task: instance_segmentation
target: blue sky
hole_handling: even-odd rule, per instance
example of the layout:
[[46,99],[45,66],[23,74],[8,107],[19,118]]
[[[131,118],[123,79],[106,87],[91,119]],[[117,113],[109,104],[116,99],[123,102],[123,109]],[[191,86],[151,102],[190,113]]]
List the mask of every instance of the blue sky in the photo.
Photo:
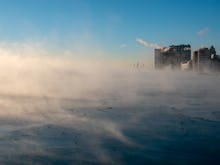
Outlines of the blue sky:
[[80,49],[84,49],[91,53],[98,50],[104,54],[117,58],[138,58],[138,56],[152,56],[153,52],[153,48],[146,47],[136,42],[136,38],[141,38],[148,42],[155,43],[165,46],[173,44],[191,44],[194,50],[202,45],[207,46],[214,45],[219,55],[220,53],[220,0],[139,0],[0,0],[0,42],[15,43],[31,41],[33,42],[46,41],[51,50],[59,52],[67,50],[75,52]]

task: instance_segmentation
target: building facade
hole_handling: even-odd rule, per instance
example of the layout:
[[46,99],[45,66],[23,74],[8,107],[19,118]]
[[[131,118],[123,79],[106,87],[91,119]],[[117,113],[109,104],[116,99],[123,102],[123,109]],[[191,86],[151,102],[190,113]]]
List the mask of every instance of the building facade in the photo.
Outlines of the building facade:
[[188,62],[191,58],[191,46],[189,45],[173,45],[169,47],[165,47],[160,49],[155,49],[155,68],[157,69],[161,69],[165,67],[169,66],[174,69],[175,68],[180,68],[182,63],[184,63]]
[[210,48],[204,47],[205,48],[201,48],[193,52],[192,61],[192,67],[194,71],[204,72],[207,71],[211,71],[216,70],[219,66],[219,59],[217,55],[216,54],[215,48],[212,45]]

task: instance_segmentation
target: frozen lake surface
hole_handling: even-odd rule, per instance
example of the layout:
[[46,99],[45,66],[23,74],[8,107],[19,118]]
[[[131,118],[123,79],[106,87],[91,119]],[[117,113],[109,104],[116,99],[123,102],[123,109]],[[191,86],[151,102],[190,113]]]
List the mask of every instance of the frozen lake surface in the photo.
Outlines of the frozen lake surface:
[[[163,72],[136,72],[132,71],[128,73],[117,73],[98,75],[103,78],[97,80],[97,76],[92,74],[85,75],[76,77],[75,72],[68,72],[66,76],[62,77],[64,73],[54,75],[49,73],[41,82],[41,86],[34,90],[31,87],[26,93],[20,90],[16,90],[17,86],[13,86],[9,78],[8,79],[9,85],[3,85],[0,95],[0,164],[132,164],[179,164],[177,165],[186,164],[219,164],[220,160],[220,91],[219,86],[220,80],[220,76],[216,75],[201,75],[194,73],[165,71]],[[37,93],[36,91],[43,88],[45,93]],[[13,89],[3,89],[11,85]],[[31,86],[29,81],[25,81],[26,85]],[[39,82],[32,85],[35,89]],[[32,79],[31,75],[27,75]]]

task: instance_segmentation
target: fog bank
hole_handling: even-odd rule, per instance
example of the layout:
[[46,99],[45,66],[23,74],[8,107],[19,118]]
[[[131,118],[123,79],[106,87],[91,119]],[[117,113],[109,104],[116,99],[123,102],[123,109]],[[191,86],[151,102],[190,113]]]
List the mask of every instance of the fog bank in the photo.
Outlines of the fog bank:
[[[145,68],[139,69],[135,68],[130,65],[97,59],[89,60],[63,56],[36,55],[24,56],[5,53],[1,55],[0,66],[0,123],[1,141],[0,163],[21,163],[28,162],[32,164],[52,164],[58,162],[62,163],[73,162],[77,163],[112,164],[118,163],[127,164],[152,162],[156,164],[162,162],[169,164],[181,161],[186,163],[199,163],[218,159],[216,154],[220,149],[219,143],[220,137],[220,119],[219,102],[220,94],[219,85],[220,75],[203,75],[192,72],[173,71],[168,69],[159,71]],[[187,156],[188,152],[193,154],[193,159]],[[207,146],[213,146],[212,151]],[[12,159],[6,155],[13,155]],[[201,157],[204,153],[207,157]],[[205,143],[201,138],[205,139]]]

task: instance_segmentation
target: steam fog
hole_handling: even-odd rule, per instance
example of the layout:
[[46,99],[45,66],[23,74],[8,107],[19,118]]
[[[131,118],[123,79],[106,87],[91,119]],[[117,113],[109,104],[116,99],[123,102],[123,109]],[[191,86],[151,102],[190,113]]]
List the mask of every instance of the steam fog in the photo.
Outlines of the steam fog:
[[218,153],[220,152],[220,104],[219,75],[204,75],[192,72],[173,71],[169,70],[156,71],[152,69],[140,69],[134,68],[130,65],[124,65],[112,62],[108,63],[103,60],[87,60],[77,59],[73,57],[53,56],[43,54],[25,55],[19,55],[9,51],[1,50],[0,71],[0,153],[0,162],[4,164],[10,163],[49,164],[66,164],[70,163],[81,164],[141,164],[145,163],[158,164],[200,164],[208,162],[216,163],[220,161]]

